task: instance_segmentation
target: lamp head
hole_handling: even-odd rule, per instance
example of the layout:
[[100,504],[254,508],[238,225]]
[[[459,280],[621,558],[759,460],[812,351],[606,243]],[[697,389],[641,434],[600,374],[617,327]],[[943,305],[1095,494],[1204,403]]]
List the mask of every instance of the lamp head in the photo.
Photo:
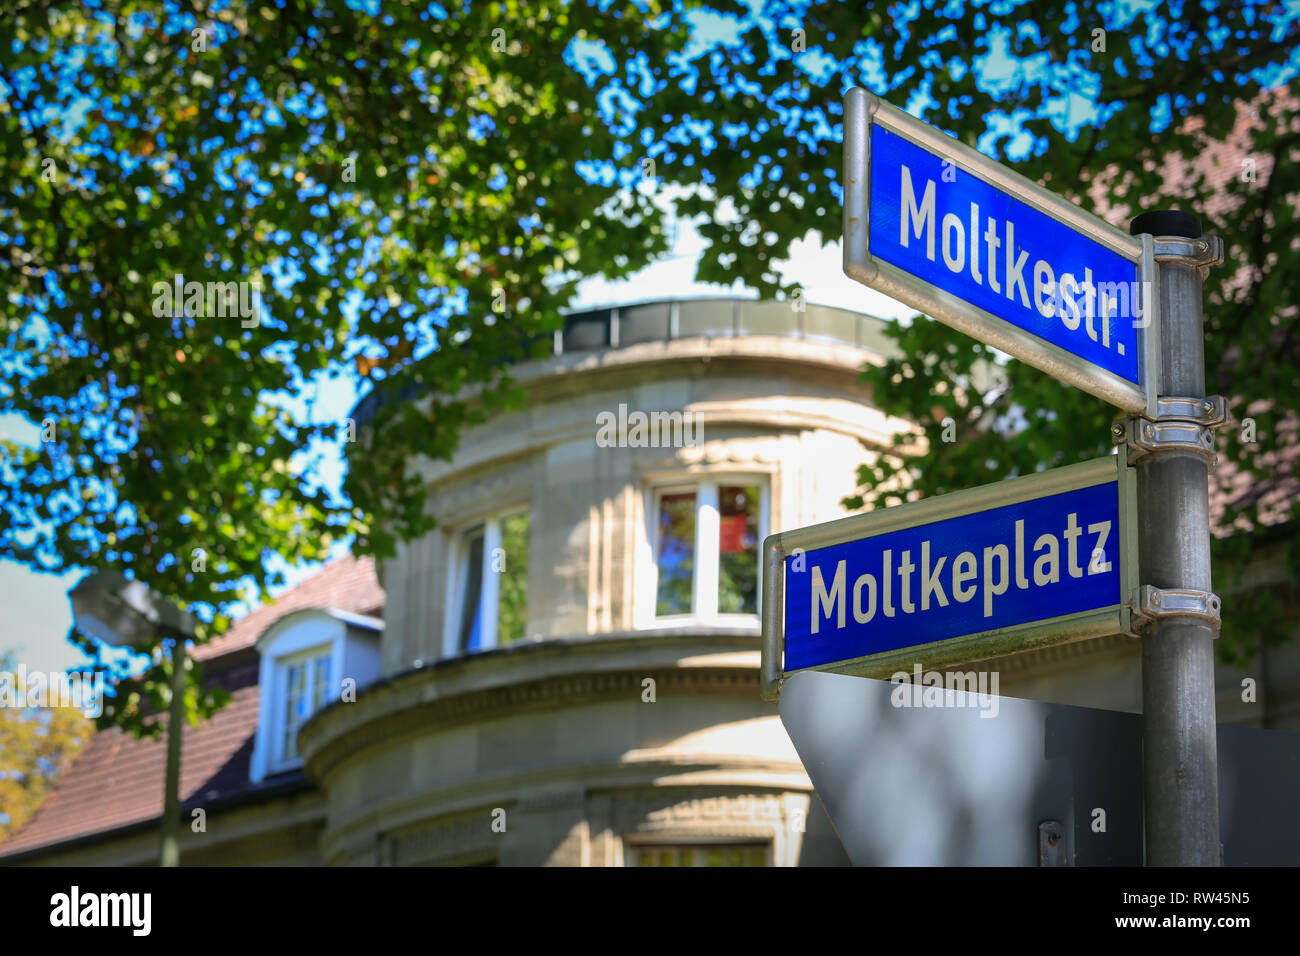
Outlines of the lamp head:
[[193,638],[198,624],[193,616],[156,593],[141,581],[128,578],[119,571],[100,571],[88,575],[69,592],[75,625],[78,631],[111,645],[142,649],[152,643],[161,630],[174,637]]

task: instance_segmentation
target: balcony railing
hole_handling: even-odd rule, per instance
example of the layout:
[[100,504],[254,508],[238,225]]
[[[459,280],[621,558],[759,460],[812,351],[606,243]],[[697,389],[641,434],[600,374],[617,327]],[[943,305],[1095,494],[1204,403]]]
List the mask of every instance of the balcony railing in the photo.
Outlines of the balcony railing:
[[554,355],[699,336],[732,337],[751,335],[781,336],[879,350],[886,347],[882,332],[883,320],[845,309],[803,303],[797,309],[794,302],[729,298],[655,301],[566,314],[564,329],[554,334]]
[[[550,349],[552,356],[693,337],[781,336],[812,342],[848,346],[889,354],[896,348],[884,336],[885,321],[880,318],[840,308],[804,303],[722,297],[661,300],[565,314],[563,329],[553,333]],[[370,391],[354,408],[352,417],[359,425],[371,421],[379,404],[389,401],[407,401],[417,396],[423,390],[394,381]],[[545,356],[547,347],[543,340],[530,342],[530,354]]]

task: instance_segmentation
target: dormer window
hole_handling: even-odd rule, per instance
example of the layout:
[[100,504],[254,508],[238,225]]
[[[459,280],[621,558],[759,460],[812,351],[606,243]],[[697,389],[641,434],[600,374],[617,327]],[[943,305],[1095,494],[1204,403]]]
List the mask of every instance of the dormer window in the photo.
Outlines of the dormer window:
[[379,639],[383,624],[379,619],[328,609],[315,608],[288,613],[270,626],[256,644],[261,658],[259,682],[261,693],[258,724],[250,773],[253,782],[300,768],[302,761],[298,738],[303,726],[318,712],[341,698],[346,688],[361,689],[379,676]]

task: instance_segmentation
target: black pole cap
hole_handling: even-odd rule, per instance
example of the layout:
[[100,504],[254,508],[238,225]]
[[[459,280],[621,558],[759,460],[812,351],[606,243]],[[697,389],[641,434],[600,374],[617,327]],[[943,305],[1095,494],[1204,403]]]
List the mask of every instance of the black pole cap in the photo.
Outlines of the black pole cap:
[[1202,234],[1199,218],[1194,214],[1177,210],[1152,210],[1140,214],[1130,221],[1130,235],[1136,236],[1146,233],[1155,236],[1174,236],[1186,238],[1200,238]]

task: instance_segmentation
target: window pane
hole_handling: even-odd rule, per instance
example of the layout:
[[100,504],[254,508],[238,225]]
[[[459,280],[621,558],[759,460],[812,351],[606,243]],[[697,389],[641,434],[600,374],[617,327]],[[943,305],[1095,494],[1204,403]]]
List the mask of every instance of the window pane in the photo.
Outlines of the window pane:
[[662,495],[659,500],[658,535],[658,583],[656,615],[690,614],[693,606],[692,596],[695,559],[694,550],[696,526],[696,496],[695,491]]
[[314,663],[315,681],[313,712],[323,707],[327,702],[327,698],[330,691],[330,659],[329,654],[316,659]]
[[503,565],[500,569],[499,594],[498,645],[504,645],[522,639],[525,635],[527,607],[528,550],[530,514],[524,513],[505,518],[501,523],[501,533]]
[[721,867],[744,866],[768,866],[769,844],[729,844],[724,845],[691,845],[677,846],[669,845],[629,848],[625,861],[634,860],[636,866],[680,866],[685,867],[700,866]]
[[719,537],[719,584],[718,609],[720,613],[757,613],[758,552],[760,488],[756,486],[720,486],[719,491],[720,532]]
[[458,641],[458,646],[461,652],[476,650],[481,646],[481,612],[482,569],[484,542],[483,529],[480,527],[466,536],[462,554],[461,577],[461,618]]
[[291,760],[296,758],[296,736],[298,724],[298,704],[302,695],[303,674],[301,664],[292,664],[285,669],[284,719],[280,753],[281,760]]
[[291,663],[283,663],[279,672],[283,680],[283,695],[281,701],[283,721],[279,732],[277,760],[292,761],[299,759],[296,737],[298,732],[311,716],[325,704],[330,693],[331,657],[328,652],[309,658],[301,658]]
[[285,703],[286,713],[286,726],[291,727],[296,726],[299,702],[302,698],[303,688],[303,670],[300,664],[289,665],[287,670]]

